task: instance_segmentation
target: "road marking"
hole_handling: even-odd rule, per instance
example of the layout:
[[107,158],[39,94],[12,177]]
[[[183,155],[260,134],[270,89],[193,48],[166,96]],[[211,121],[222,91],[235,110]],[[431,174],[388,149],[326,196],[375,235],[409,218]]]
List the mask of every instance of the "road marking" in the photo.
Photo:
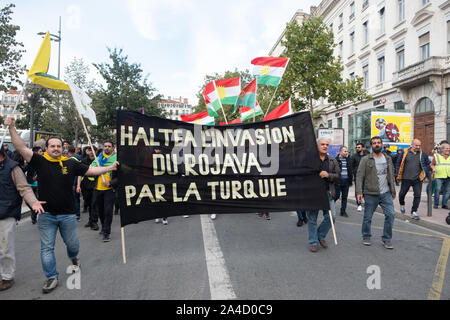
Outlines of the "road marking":
[[[422,233],[413,232],[411,231],[401,230],[393,228],[392,230],[396,232],[406,233],[416,235],[422,236],[435,238],[442,239],[449,239],[449,238],[444,236],[434,235]],[[354,223],[348,222],[337,221],[338,223],[343,224],[359,226],[361,226],[361,224]],[[383,227],[372,226],[372,228],[376,229],[383,230]]]
[[211,300],[223,300],[236,299],[236,296],[232,287],[231,282],[225,263],[224,257],[219,244],[213,221],[209,217],[208,215],[200,215],[202,229],[205,254],[211,295]]
[[443,286],[448,258],[450,250],[450,239],[444,237],[441,251],[436,267],[430,291],[428,295],[428,300],[440,300],[440,298]]

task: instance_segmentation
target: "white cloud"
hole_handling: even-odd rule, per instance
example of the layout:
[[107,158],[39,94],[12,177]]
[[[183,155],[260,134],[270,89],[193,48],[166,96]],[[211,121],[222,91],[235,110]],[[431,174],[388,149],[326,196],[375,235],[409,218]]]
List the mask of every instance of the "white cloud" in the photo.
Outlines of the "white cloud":
[[81,11],[79,6],[75,5],[69,5],[66,10],[68,17],[67,16],[68,19],[66,23],[67,28],[71,30],[75,30],[80,29],[81,23]]

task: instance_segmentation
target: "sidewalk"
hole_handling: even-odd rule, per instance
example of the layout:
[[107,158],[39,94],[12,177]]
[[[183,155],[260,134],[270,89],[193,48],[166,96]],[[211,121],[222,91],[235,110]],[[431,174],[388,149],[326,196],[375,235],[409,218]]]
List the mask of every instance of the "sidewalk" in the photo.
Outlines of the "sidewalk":
[[[450,211],[449,209],[440,209],[440,205],[438,209],[432,208],[431,212],[432,216],[427,216],[428,209],[426,188],[427,184],[423,184],[422,191],[421,200],[417,214],[420,216],[420,220],[415,220],[411,218],[411,208],[413,200],[413,192],[411,187],[405,198],[405,204],[406,214],[400,214],[400,206],[398,196],[400,190],[400,186],[396,186],[396,197],[394,200],[394,206],[396,214],[395,216],[397,219],[406,220],[412,223],[450,235],[450,226],[445,221]],[[350,188],[348,198],[348,202],[356,204],[354,187],[354,183]],[[382,212],[380,207],[378,207],[377,211]],[[338,211],[340,204],[338,204],[336,213]]]

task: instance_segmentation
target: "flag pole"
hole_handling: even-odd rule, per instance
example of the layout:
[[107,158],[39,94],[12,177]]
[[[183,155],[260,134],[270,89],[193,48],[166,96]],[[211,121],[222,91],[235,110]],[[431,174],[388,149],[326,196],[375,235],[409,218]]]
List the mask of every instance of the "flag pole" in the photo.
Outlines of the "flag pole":
[[122,251],[123,263],[126,264],[126,255],[125,242],[124,227],[121,227],[121,235],[122,247]]
[[255,122],[255,121],[256,111],[255,113],[257,98],[257,85],[258,87],[257,82],[258,82],[256,78],[255,89],[255,101],[253,109],[253,122]]
[[[267,116],[269,109],[270,111],[270,107],[274,98],[279,86],[280,85],[283,78],[284,77],[282,77],[280,81],[280,82],[276,88],[276,89],[272,97],[268,107],[265,113],[264,117],[266,117],[266,114]],[[286,70],[288,65],[289,64],[290,58],[289,57],[286,64]],[[287,71],[285,70],[283,73],[283,75]]]
[[336,235],[335,228],[332,215],[331,210],[328,210],[330,217],[330,218],[332,229],[334,240],[335,245],[337,245],[337,240]]
[[[228,124],[228,123],[224,110],[220,97],[219,95],[219,100],[221,107],[224,117],[226,124]],[[215,82],[215,79],[213,82],[215,90],[217,93],[218,94]]]
[[[25,83],[22,88],[21,94],[19,96],[13,109],[12,114],[14,114],[17,107],[19,103],[21,95],[22,96],[24,96],[24,93],[26,89],[28,81],[25,78]],[[10,125],[6,126],[5,130],[3,133],[0,143],[0,149],[3,145],[4,139],[6,135],[6,132],[8,132],[9,126]],[[30,136],[30,141],[33,137]]]

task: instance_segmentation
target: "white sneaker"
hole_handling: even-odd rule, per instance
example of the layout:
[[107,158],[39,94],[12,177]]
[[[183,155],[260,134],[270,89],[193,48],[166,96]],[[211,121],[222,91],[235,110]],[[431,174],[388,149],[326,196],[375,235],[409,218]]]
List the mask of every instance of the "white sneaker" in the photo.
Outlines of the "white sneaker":
[[362,211],[362,205],[358,205],[357,210],[358,211]]
[[411,215],[413,219],[418,220],[420,219],[419,214],[418,216],[416,212],[412,212]]
[[167,226],[168,222],[167,218],[162,218],[162,222],[165,226],[166,224]]
[[155,223],[160,223],[161,221],[159,218],[157,219],[155,219]]
[[185,215],[182,217],[187,218],[189,217],[189,215]]
[[213,220],[217,219],[216,218],[216,214],[211,214],[210,218]]

